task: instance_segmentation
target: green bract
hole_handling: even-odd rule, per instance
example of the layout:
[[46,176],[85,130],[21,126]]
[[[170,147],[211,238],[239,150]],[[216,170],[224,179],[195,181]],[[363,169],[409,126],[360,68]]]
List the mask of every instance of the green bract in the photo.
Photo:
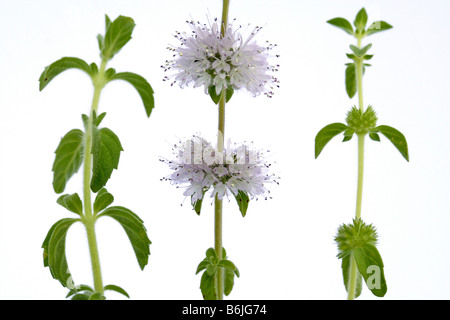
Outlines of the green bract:
[[[84,71],[91,79],[94,89],[93,103],[89,115],[82,114],[84,130],[76,129],[71,130],[62,138],[58,147],[52,169],[53,173],[53,186],[56,193],[62,193],[65,189],[68,181],[80,168],[84,163],[83,178],[83,201],[77,193],[61,195],[56,202],[79,216],[79,219],[61,219],[53,225],[47,234],[42,246],[44,250],[44,266],[48,266],[53,277],[71,290],[67,296],[75,300],[105,300],[104,291],[109,290],[115,291],[129,297],[128,292],[116,285],[103,286],[95,232],[95,224],[98,218],[107,216],[117,221],[124,229],[130,241],[139,265],[142,270],[148,263],[150,241],[141,218],[127,208],[118,206],[110,207],[115,197],[104,188],[111,176],[114,169],[118,169],[120,154],[123,150],[120,140],[111,129],[100,126],[106,115],[105,111],[97,115],[101,90],[112,80],[123,80],[134,86],[141,98],[148,118],[154,106],[153,90],[148,82],[142,77],[134,73],[128,72],[117,73],[113,68],[106,69],[107,64],[124,46],[130,39],[135,25],[132,18],[121,16],[112,21],[105,15],[106,30],[104,35],[97,36],[100,51],[101,63],[99,68],[95,63],[88,64],[79,58],[69,57],[62,58],[46,67],[39,78],[39,90],[41,91],[58,75],[64,71],[73,68]],[[86,228],[91,258],[94,281],[94,289],[86,285],[77,286],[73,283],[67,264],[65,252],[65,239],[69,227],[76,221],[82,222]],[[97,194],[92,207],[91,191]]]

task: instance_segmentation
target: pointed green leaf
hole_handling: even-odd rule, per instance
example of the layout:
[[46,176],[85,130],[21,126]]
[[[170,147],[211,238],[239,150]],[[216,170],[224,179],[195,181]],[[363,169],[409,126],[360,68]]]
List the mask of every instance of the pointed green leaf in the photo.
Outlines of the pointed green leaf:
[[127,297],[128,298],[130,298],[129,294],[122,288],[118,286],[114,285],[107,285],[104,287],[104,291],[106,291],[108,290],[117,292]]
[[225,269],[224,274],[224,293],[227,297],[230,294],[234,286],[234,281],[235,273],[232,271],[228,269]]
[[235,273],[238,278],[240,275],[238,268],[235,265],[232,261],[224,259],[221,259],[217,265],[219,267],[221,267],[227,270],[229,270]]
[[381,256],[375,246],[369,244],[365,244],[360,247],[356,247],[353,252],[358,269],[365,281],[367,286],[372,292],[375,296],[382,297],[387,293],[387,288],[386,281],[384,275],[384,267]]
[[382,133],[385,137],[389,139],[392,143],[402,155],[409,163],[409,155],[407,143],[405,136],[399,131],[396,129],[392,127],[384,125],[382,125],[375,128],[373,129],[378,132]]
[[70,57],[64,57],[58,60],[46,67],[40,76],[39,81],[39,90],[42,91],[47,85],[51,80],[64,71],[74,68],[79,69],[85,72],[91,77],[92,72],[90,66],[83,60],[78,58]]
[[122,80],[126,81],[132,85],[137,91],[141,98],[142,99],[147,116],[149,117],[154,107],[154,95],[153,97],[154,92],[152,88],[148,82],[144,78],[139,75],[129,72],[121,72],[110,76],[110,81],[115,80]]
[[364,31],[365,28],[367,23],[368,17],[366,10],[363,7],[358,13],[354,21],[354,25],[359,33],[363,33],[361,32]]
[[206,258],[200,262],[198,266],[195,274],[197,274],[202,271],[206,269],[209,264],[211,264],[210,260],[209,262]]
[[78,194],[76,193],[75,193],[71,195],[67,194],[61,196],[57,199],[57,203],[64,207],[70,211],[77,214],[81,216],[83,212],[83,207],[82,202]]
[[211,98],[214,103],[214,104],[218,104],[220,100],[220,93],[219,96],[216,92],[216,89],[214,85],[213,85],[208,88],[208,92]]
[[[372,44],[370,43],[368,44],[362,48],[358,48],[357,46],[351,45],[350,44],[350,48],[356,56],[356,57],[360,58],[364,57],[364,56],[367,52],[372,46]],[[369,60],[371,57],[370,55],[370,57]]]
[[327,21],[327,23],[331,24],[332,25],[341,29],[347,33],[351,35],[353,35],[353,28],[350,22],[347,20],[343,18],[338,17]]
[[342,142],[345,142],[351,140],[355,132],[353,129],[348,129],[344,131],[344,138]]
[[92,292],[92,293],[94,292],[93,288],[87,285],[81,284],[82,285],[77,285],[76,288],[70,290],[66,296],[66,298],[67,298],[73,295],[82,291]]
[[330,140],[337,135],[346,130],[350,128],[344,124],[340,123],[334,123],[329,125],[328,125],[321,129],[316,136],[315,141],[315,158],[317,158],[320,154],[323,149]]
[[239,190],[237,195],[235,195],[235,198],[239,207],[239,209],[243,217],[245,217],[248,208],[249,200],[250,202],[248,195],[245,191]]
[[354,63],[347,65],[347,67],[345,73],[345,81],[346,91],[349,97],[349,98],[353,98],[357,91],[356,74],[356,67]]
[[[350,263],[351,255],[348,255],[342,258],[342,265],[343,279],[346,291],[348,292],[349,275],[350,271]],[[362,291],[362,276],[357,269],[356,285],[355,292],[355,298],[359,297]]]
[[119,52],[124,45],[131,39],[131,35],[135,26],[134,20],[132,18],[123,16],[118,16],[109,26],[107,21],[107,30],[103,42],[103,49],[100,56],[109,60],[112,59],[115,54]]
[[151,243],[147,235],[146,229],[144,225],[142,220],[134,213],[130,210],[126,208],[118,206],[113,206],[105,209],[102,213],[98,215],[99,219],[102,216],[108,216],[114,219],[121,224],[125,231],[130,241],[134,251],[140,267],[143,270],[148,263],[148,258],[150,254],[150,249],[149,247]]
[[378,32],[384,31],[393,28],[393,26],[384,21],[375,21],[377,22],[373,22],[367,30],[366,32],[366,36],[368,36]]
[[55,152],[56,154],[52,169],[54,173],[53,178],[53,188],[56,193],[62,193],[64,190],[67,182],[79,169],[83,161],[84,141],[84,133],[78,129],[73,129],[66,134],[61,140],[60,143]]
[[369,135],[370,139],[374,141],[380,142],[380,138],[378,134],[374,132],[370,132]]
[[44,258],[44,266],[49,267],[51,273],[54,279],[59,280],[62,285],[71,289],[73,288],[73,283],[66,259],[65,246],[66,235],[69,228],[74,222],[81,221],[78,219],[65,218],[58,221],[51,227],[42,245],[44,252],[43,254]]
[[200,287],[202,294],[204,300],[217,300],[218,297],[217,297],[215,285],[214,276],[210,276],[207,272],[204,272],[201,278]]
[[112,173],[113,169],[117,170],[121,151],[123,151],[119,138],[108,128],[103,128],[99,129],[94,126],[93,129],[93,143],[91,152],[93,155],[93,167],[92,169],[93,173],[91,183],[91,190],[94,192],[98,192],[101,188],[105,186]]
[[226,102],[228,103],[231,98],[232,97],[234,93],[234,89],[230,86],[228,88],[227,86],[226,93]]
[[110,205],[114,200],[114,198],[112,194],[108,192],[105,188],[102,188],[97,194],[96,198],[95,199],[93,207],[95,215]]

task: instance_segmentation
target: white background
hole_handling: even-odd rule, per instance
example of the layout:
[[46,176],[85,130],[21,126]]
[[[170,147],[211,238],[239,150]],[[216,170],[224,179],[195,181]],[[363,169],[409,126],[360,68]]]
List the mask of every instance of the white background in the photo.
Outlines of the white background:
[[[229,18],[237,18],[237,24],[264,25],[257,39],[278,44],[281,87],[271,99],[238,91],[227,106],[225,139],[254,141],[256,146],[270,149],[272,167],[281,178],[280,185],[271,187],[273,200],[251,202],[246,217],[242,218],[233,198],[224,207],[224,244],[230,258],[239,267],[241,275],[228,299],[346,299],[334,236],[339,225],[351,222],[355,211],[357,160],[356,138],[344,144],[338,136],[328,144],[318,159],[314,160],[314,137],[322,127],[333,122],[344,122],[346,113],[357,101],[347,97],[344,84],[345,56],[354,40],[344,32],[325,23],[333,17],[346,17],[350,22],[364,5],[371,21],[383,19],[395,28],[366,38],[362,44],[373,43],[371,65],[364,77],[364,101],[377,109],[380,124],[393,126],[404,133],[409,144],[410,162],[406,162],[388,140],[381,136],[381,144],[367,139],[362,218],[378,227],[379,250],[383,258],[388,289],[385,299],[450,299],[449,268],[450,264],[449,147],[450,2],[443,1],[295,1],[231,0]],[[171,172],[158,158],[172,156],[171,145],[179,139],[198,133],[214,142],[216,138],[217,109],[202,89],[172,87],[161,79],[166,75],[160,67],[173,54],[166,49],[168,44],[179,44],[172,36],[175,31],[189,31],[186,20],[192,19],[206,22],[206,15],[221,17],[221,0],[124,1],[0,1],[0,299],[63,299],[67,291],[43,266],[41,245],[50,226],[61,218],[75,216],[57,204],[52,185],[52,166],[55,150],[62,136],[72,128],[82,128],[81,114],[89,112],[93,92],[90,79],[78,70],[65,71],[39,93],[38,79],[45,66],[65,56],[72,56],[100,64],[96,35],[104,32],[104,14],[114,20],[119,14],[132,17],[136,24],[132,39],[108,65],[119,71],[131,71],[143,76],[154,86],[156,107],[148,120],[139,96],[129,84],[119,81],[109,84],[102,93],[99,110],[108,112],[103,123],[118,135],[125,150],[106,188],[115,196],[114,204],[126,206],[143,218],[152,242],[149,265],[141,272],[130,244],[119,224],[108,217],[98,221],[97,232],[104,284],[116,284],[126,289],[133,299],[201,299],[200,278],[195,271],[207,248],[213,246],[213,207],[205,200],[201,216],[196,215],[180,190],[159,179]],[[85,232],[81,224],[74,224],[67,235],[67,258],[75,282],[93,285]],[[64,193],[81,193],[81,173],[69,180]],[[365,287],[360,299],[377,299]],[[107,298],[122,299],[119,294],[109,293]]]

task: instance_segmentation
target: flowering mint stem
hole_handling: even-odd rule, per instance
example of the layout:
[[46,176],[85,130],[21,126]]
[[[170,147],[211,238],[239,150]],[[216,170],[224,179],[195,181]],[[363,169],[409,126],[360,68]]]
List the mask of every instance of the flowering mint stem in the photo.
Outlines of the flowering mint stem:
[[[358,171],[357,188],[356,211],[356,219],[361,219],[362,197],[363,184],[364,166],[364,146],[366,133],[357,134],[358,140]],[[350,260],[349,282],[348,287],[348,300],[354,300],[355,296],[356,288],[357,268],[355,259],[352,253]],[[360,113],[364,113],[363,98],[362,80],[363,76],[363,60],[359,59],[356,63],[357,87]],[[358,47],[361,48],[361,38],[358,38]]]
[[[215,201],[215,250],[219,261],[222,260],[222,213],[223,201],[219,199],[216,194]],[[223,153],[224,147],[225,118],[226,92],[227,90],[223,89],[220,96],[218,115],[218,135],[217,150],[220,155]],[[223,300],[224,286],[224,271],[222,267],[217,269],[216,276],[217,300]],[[221,36],[222,38],[225,34],[228,21],[229,0],[223,0],[223,5],[221,27]]]
[[92,167],[92,156],[91,151],[92,147],[93,117],[93,113],[97,111],[101,92],[104,86],[104,74],[107,61],[106,59],[102,59],[101,65],[98,74],[97,81],[94,81],[94,93],[92,105],[85,136],[84,161],[84,174],[83,183],[84,205],[84,209],[85,215],[83,221],[86,228],[94,282],[94,288],[95,292],[98,292],[103,295],[103,286],[101,270],[98,250],[95,231],[95,225],[96,217],[92,214],[91,195],[91,191],[90,187]]

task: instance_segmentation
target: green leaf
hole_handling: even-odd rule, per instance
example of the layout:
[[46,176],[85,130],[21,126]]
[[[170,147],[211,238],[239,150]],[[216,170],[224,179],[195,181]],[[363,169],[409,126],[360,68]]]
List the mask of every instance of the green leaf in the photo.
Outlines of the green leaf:
[[93,154],[93,167],[92,169],[93,173],[91,183],[91,190],[96,193],[103,187],[105,186],[112,173],[113,169],[117,170],[121,151],[123,151],[119,138],[108,128],[103,128],[99,129],[94,126],[93,129],[93,141],[91,153]]
[[200,283],[200,287],[202,294],[204,300],[217,300],[218,297],[217,297],[215,285],[214,276],[210,276],[206,271],[202,275]]
[[96,292],[94,293],[90,296],[88,300],[104,300],[106,299],[100,292]]
[[224,293],[227,297],[230,294],[234,286],[234,281],[235,273],[232,271],[228,269],[225,269],[224,274]]
[[369,27],[366,32],[366,36],[368,36],[378,32],[384,31],[393,28],[393,26],[388,23],[384,21],[374,21]]
[[84,133],[78,129],[73,129],[66,134],[61,140],[60,143],[55,152],[56,154],[52,169],[54,173],[53,178],[53,188],[56,193],[61,193],[63,192],[68,181],[79,169],[83,161],[84,141]]
[[213,276],[216,272],[216,265],[210,264],[208,264],[206,268],[206,273],[208,273],[208,275]]
[[370,132],[369,135],[370,139],[374,141],[380,142],[380,138],[378,134],[374,132]]
[[115,54],[119,52],[124,45],[131,39],[131,35],[135,26],[134,20],[132,18],[123,16],[118,16],[108,27],[105,36],[103,40],[103,48],[101,52],[101,57],[109,60],[112,59]]
[[76,288],[70,290],[66,296],[66,298],[67,298],[73,295],[82,291],[85,291],[93,293],[94,292],[93,288],[87,285],[81,284],[82,285],[77,285]]
[[352,63],[347,66],[345,73],[345,79],[346,91],[349,97],[349,98],[353,98],[357,91],[356,72],[356,67],[354,63]]
[[112,206],[105,209],[102,213],[98,215],[99,219],[102,216],[108,216],[114,219],[121,224],[125,231],[130,241],[136,256],[139,265],[142,271],[148,263],[148,258],[150,254],[150,249],[149,247],[151,243],[147,235],[146,229],[144,225],[142,220],[134,213],[130,210],[126,208],[118,206]]
[[104,291],[106,291],[108,290],[117,292],[127,297],[128,298],[130,298],[129,294],[122,288],[118,286],[114,285],[107,285],[104,287]]
[[396,129],[392,127],[384,125],[382,125],[375,128],[374,127],[374,131],[382,133],[386,138],[388,138],[397,149],[408,162],[409,162],[409,155],[407,143],[405,136],[399,131]]
[[208,92],[211,98],[214,103],[214,104],[218,104],[220,100],[220,93],[219,96],[216,92],[216,89],[214,85],[213,85],[208,88]]
[[71,289],[73,289],[73,283],[66,259],[65,246],[66,235],[69,228],[74,222],[81,221],[78,219],[65,218],[58,221],[51,227],[42,245],[44,251],[43,255],[44,261],[44,266],[49,268],[53,278],[59,280],[62,285]]
[[197,274],[202,271],[206,269],[209,264],[211,264],[210,260],[209,262],[206,258],[200,262],[198,266],[195,274]]
[[226,92],[226,102],[228,103],[231,98],[232,97],[234,93],[234,89],[230,86],[231,87],[227,87]]
[[207,260],[211,262],[212,264],[216,264],[218,260],[217,254],[216,253],[214,249],[215,248],[208,248],[206,252],[206,256]]
[[332,25],[341,29],[347,33],[351,35],[353,35],[353,28],[350,22],[347,20],[343,18],[338,17],[327,21],[327,23],[331,24]]
[[358,269],[365,281],[367,286],[372,292],[375,296],[382,297],[387,293],[387,289],[386,281],[384,275],[384,267],[381,256],[375,246],[369,244],[365,244],[360,247],[353,248],[353,253]]
[[77,214],[81,216],[83,212],[83,207],[82,202],[78,194],[76,193],[75,193],[71,195],[67,194],[61,196],[57,199],[57,203],[64,207],[70,211]]
[[342,142],[345,142],[351,140],[355,132],[353,129],[350,128],[344,131],[344,138]]
[[329,125],[328,125],[321,129],[316,136],[315,141],[315,158],[317,158],[320,154],[323,149],[330,140],[337,135],[346,130],[350,128],[344,124],[340,123],[334,123]]
[[249,200],[250,202],[248,195],[245,191],[239,190],[237,195],[235,195],[235,198],[239,207],[239,209],[243,217],[245,217],[248,208]]
[[95,199],[93,207],[95,215],[110,205],[114,200],[114,198],[112,194],[108,192],[105,188],[102,188],[97,194],[96,198]]
[[154,107],[154,95],[153,97],[154,92],[152,88],[148,82],[144,78],[139,75],[129,72],[122,72],[112,75],[109,81],[116,80],[122,80],[126,81],[132,85],[137,91],[142,99],[147,116],[149,117]]
[[[213,85],[208,88],[208,92],[211,98],[215,104],[218,104],[220,102],[221,94],[222,93],[217,94],[216,91],[216,87]],[[226,102],[229,102],[234,93],[234,89],[230,86],[226,88],[225,94],[225,98]]]
[[92,294],[93,293],[87,292],[83,292],[85,293],[78,293],[73,296],[71,300],[90,300],[90,298]]
[[[358,48],[357,46],[351,45],[350,44],[350,48],[353,52],[358,58],[362,58],[372,46],[372,44],[370,43],[368,44],[362,48]],[[372,57],[371,55],[369,59]]]
[[87,63],[83,60],[78,58],[72,57],[64,57],[58,60],[46,67],[40,76],[39,81],[39,90],[42,91],[47,85],[51,80],[64,71],[74,68],[79,69],[85,72],[90,76],[92,75],[91,69]]
[[[202,202],[204,198],[203,196],[202,198],[194,202],[196,203],[192,204],[194,210],[199,216],[201,211]],[[191,197],[191,204],[192,202],[192,195]]]
[[[351,255],[346,255],[346,256],[342,258],[342,265],[343,279],[346,291],[348,292],[349,277],[350,269],[350,263]],[[362,291],[362,275],[358,272],[360,271],[356,270],[357,273],[356,282],[355,294],[355,298],[359,297]]]
[[363,32],[365,28],[367,23],[368,17],[366,10],[363,7],[358,13],[354,21],[354,25],[359,33],[361,33]]
[[229,270],[235,273],[238,278],[240,275],[238,268],[235,266],[233,262],[229,260],[223,259],[224,260],[220,260],[217,265],[219,267],[221,267],[227,270]]

